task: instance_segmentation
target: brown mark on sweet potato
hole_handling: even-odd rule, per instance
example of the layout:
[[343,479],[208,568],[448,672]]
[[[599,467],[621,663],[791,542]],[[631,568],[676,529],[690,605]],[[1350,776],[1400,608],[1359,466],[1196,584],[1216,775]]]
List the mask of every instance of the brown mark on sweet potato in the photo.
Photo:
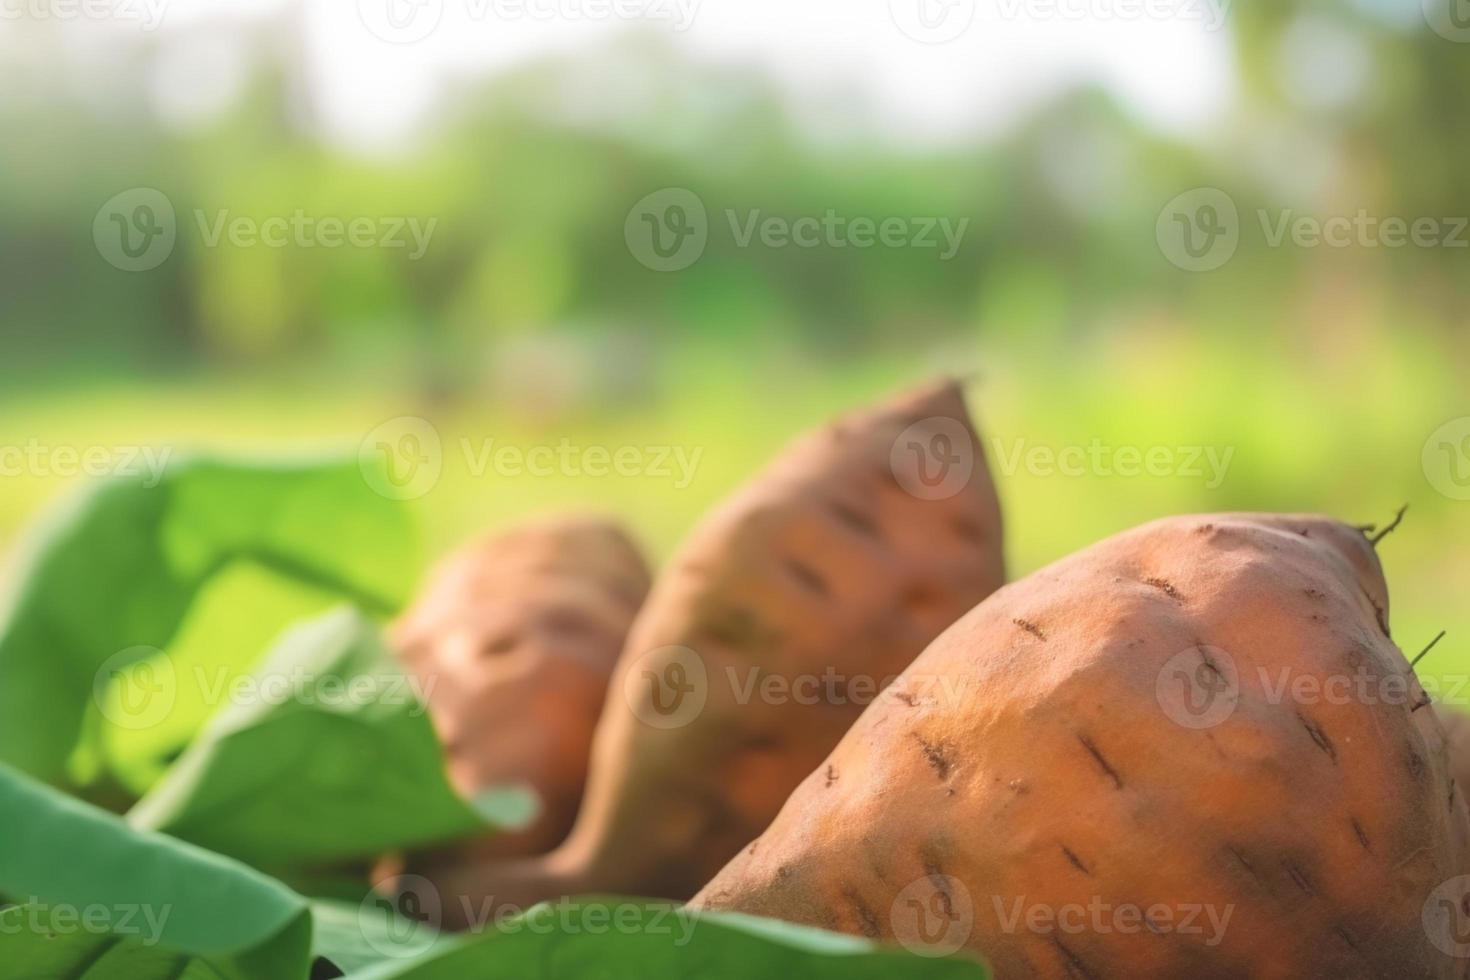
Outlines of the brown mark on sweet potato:
[[838,501],[832,501],[828,507],[829,511],[838,522],[861,535],[876,539],[881,537],[878,527],[871,517],[857,509],[845,503]]
[[1044,642],[1047,640],[1047,635],[1038,625],[1028,619],[1020,618],[1012,619],[1013,624],[1031,635]]
[[1212,673],[1220,680],[1226,680],[1220,668],[1209,651],[1208,646],[1202,642],[1196,641],[1195,646],[1200,656],[1202,665]]
[[1224,759],[1228,758],[1228,754],[1219,744],[1214,732],[1206,730],[1204,733],[1207,740],[1219,758]]
[[949,890],[950,886],[950,880],[939,863],[933,859],[925,858],[924,863],[925,874],[934,888],[939,903],[941,915],[947,918],[951,918],[955,915],[953,900]]
[[827,582],[821,575],[805,563],[793,558],[788,558],[785,562],[785,567],[791,575],[795,579],[807,590],[820,596],[826,598],[830,596],[830,590]]
[[826,768],[825,775],[825,784],[826,788],[830,788],[839,781],[839,775],[834,765],[829,764]]
[[870,938],[877,938],[881,933],[879,920],[872,910],[863,901],[861,897],[856,891],[849,887],[844,889],[842,893],[845,900],[856,914],[861,933]]
[[1373,609],[1378,626],[1386,638],[1393,639],[1388,622],[1386,610],[1380,605],[1366,589],[1360,585],[1360,592]]
[[520,639],[514,634],[503,634],[484,646],[483,651],[485,658],[494,657],[508,653],[518,645]]
[[1335,745],[1320,726],[1309,719],[1304,715],[1298,712],[1297,716],[1298,720],[1305,729],[1317,747],[1327,754],[1334,764],[1338,763]]
[[1254,866],[1238,848],[1227,845],[1226,850],[1234,859],[1237,864],[1246,872],[1248,876],[1257,881],[1261,880],[1258,871]]
[[1283,866],[1288,875],[1301,891],[1308,896],[1315,896],[1315,890],[1305,872],[1297,865],[1290,861],[1286,861]]
[[893,697],[900,702],[911,708],[917,707],[918,703],[917,699],[912,693],[902,690],[893,690]]
[[918,742],[927,761],[942,780],[947,780],[952,769],[952,764],[945,751],[943,746],[928,741],[921,735],[914,733],[912,737]]
[[1177,601],[1182,601],[1182,595],[1174,585],[1164,578],[1156,577],[1150,577],[1143,580],[1145,584],[1162,591],[1167,596]]
[[730,608],[708,615],[704,623],[704,630],[710,638],[722,644],[743,650],[764,648],[770,645],[774,637],[773,632],[763,624],[759,617],[748,609],[738,608]]
[[547,630],[564,638],[571,638],[596,635],[600,628],[598,624],[581,611],[563,607],[548,610],[540,620],[540,624]]
[[985,530],[975,521],[963,515],[952,520],[951,525],[958,537],[968,544],[973,545],[983,542],[985,535]]
[[1061,850],[1069,862],[1078,870],[1086,875],[1091,876],[1092,872],[1076,853],[1066,846],[1062,845]]
[[1080,734],[1076,737],[1082,745],[1092,756],[1102,770],[1114,782],[1116,789],[1122,789],[1124,784],[1118,772],[1103,755],[1090,737]]
[[1068,976],[1077,980],[1097,980],[1098,975],[1088,968],[1084,962],[1056,936],[1051,936],[1052,942],[1063,957],[1064,965]]
[[1351,824],[1354,834],[1358,842],[1365,852],[1372,852],[1370,841],[1364,828],[1355,817],[1351,822]]

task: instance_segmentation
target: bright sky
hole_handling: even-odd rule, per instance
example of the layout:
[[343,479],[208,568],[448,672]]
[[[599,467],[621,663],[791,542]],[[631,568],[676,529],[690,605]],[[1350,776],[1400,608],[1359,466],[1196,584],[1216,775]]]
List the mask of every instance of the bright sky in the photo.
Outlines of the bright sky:
[[762,66],[783,83],[807,118],[820,122],[823,104],[854,87],[867,95],[885,129],[904,139],[939,139],[999,128],[1037,100],[1079,78],[1106,84],[1153,123],[1188,133],[1205,133],[1231,100],[1234,80],[1229,43],[1230,0],[113,0],[140,10],[161,9],[162,35],[189,36],[158,90],[181,114],[230,84],[229,30],[221,27],[217,43],[199,44],[200,21],[273,16],[292,9],[300,17],[317,97],[332,136],[367,149],[400,143],[434,104],[435,94],[466,73],[491,73],[547,52],[596,44],[635,26],[663,33],[696,57]]

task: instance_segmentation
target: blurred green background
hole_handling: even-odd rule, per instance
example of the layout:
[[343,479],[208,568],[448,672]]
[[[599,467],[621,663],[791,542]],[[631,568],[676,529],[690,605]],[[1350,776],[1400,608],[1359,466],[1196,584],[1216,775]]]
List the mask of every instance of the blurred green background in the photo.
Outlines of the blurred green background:
[[[443,478],[412,505],[422,524],[424,561],[480,529],[549,509],[581,506],[619,513],[663,556],[702,512],[805,425],[940,371],[967,374],[1008,512],[1012,569],[1020,575],[1110,533],[1165,513],[1242,509],[1324,511],[1355,523],[1382,523],[1409,502],[1406,525],[1385,544],[1399,643],[1414,651],[1449,628],[1426,673],[1470,669],[1470,612],[1463,601],[1467,428],[1440,428],[1467,415],[1467,233],[1434,247],[1272,245],[1258,214],[1437,219],[1468,215],[1470,49],[1432,29],[1415,2],[1275,2],[1235,6],[1212,44],[1229,76],[1198,126],[1165,126],[1104,78],[1058,73],[1002,121],[950,127],[940,139],[909,139],[875,110],[871,93],[820,84],[824,125],[765,61],[709,58],[688,36],[655,28],[617,29],[568,51],[549,44],[494,71],[445,73],[417,127],[368,147],[338,135],[320,111],[317,5],[269,4],[249,18],[184,11],[156,32],[33,16],[0,24],[0,446],[213,448],[257,454],[358,447],[385,421],[407,415],[431,421],[445,445]],[[726,227],[726,211],[794,218],[834,211],[846,217],[969,220],[958,254],[946,262],[933,249],[740,246]],[[192,216],[226,211],[255,220],[290,214],[436,220],[428,250],[206,244]],[[459,440],[503,446],[674,447],[701,454],[688,486],[669,476],[475,474]],[[624,235],[630,207],[664,187],[692,190],[710,213],[709,247],[688,269],[661,273],[641,264]],[[130,273],[105,260],[92,236],[103,203],[135,186],[160,189],[178,212],[178,244],[158,268]],[[1239,249],[1217,269],[1191,272],[1176,265],[1158,231],[1177,195],[1200,187],[1221,189],[1238,208]],[[1176,472],[1128,477],[1092,465],[1075,475],[1006,462],[1022,450],[1168,448]],[[12,551],[22,531],[75,480],[27,465],[0,478],[0,547]],[[1197,449],[1230,456],[1219,483],[1185,465]],[[388,83],[344,98],[370,120]],[[963,45],[920,47],[919,58],[965,58]],[[383,75],[404,52],[385,46]],[[1162,67],[1150,85],[1177,85]]]

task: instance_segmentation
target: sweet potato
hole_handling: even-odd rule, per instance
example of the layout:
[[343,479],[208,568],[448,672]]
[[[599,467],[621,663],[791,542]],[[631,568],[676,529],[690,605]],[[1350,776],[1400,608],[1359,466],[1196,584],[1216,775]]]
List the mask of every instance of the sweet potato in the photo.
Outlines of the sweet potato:
[[793,795],[774,824],[701,891],[692,906],[752,913],[887,939],[936,955],[968,948],[991,960],[999,978],[1359,977],[1463,977],[1468,961],[1446,955],[1438,887],[1455,875],[1467,830],[1465,805],[1446,772],[1444,735],[1403,655],[1387,635],[1388,592],[1373,548],[1360,531],[1317,517],[1227,515],[1168,519],[1112,538],[1006,588],[963,618],[926,650]]
[[1437,712],[1445,731],[1449,757],[1449,770],[1457,786],[1462,788],[1470,786],[1470,715],[1463,710],[1439,706]]
[[697,528],[656,583],[624,650],[595,739],[592,769],[584,805],[567,843],[541,861],[441,868],[431,874],[451,923],[467,908],[484,909],[485,899],[516,908],[561,895],[601,892],[685,900],[774,817],[787,795],[836,743],[865,707],[936,635],[1004,581],[999,504],[958,384],[943,383],[845,418],[801,438]]
[[521,783],[535,789],[543,808],[531,827],[452,849],[455,860],[541,853],[560,843],[574,820],[584,788],[592,735],[618,655],[649,586],[650,574],[636,547],[617,526],[597,519],[576,517],[543,520],[478,540],[446,560],[432,575],[420,598],[391,631],[394,651],[428,689],[430,715],[446,748],[450,778],[463,795],[472,796],[490,787]]

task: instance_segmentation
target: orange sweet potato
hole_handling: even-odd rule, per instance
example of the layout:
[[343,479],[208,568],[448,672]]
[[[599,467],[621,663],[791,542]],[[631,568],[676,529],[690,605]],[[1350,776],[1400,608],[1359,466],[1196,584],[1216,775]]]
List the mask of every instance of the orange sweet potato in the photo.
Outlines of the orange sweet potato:
[[685,900],[772,819],[800,780],[837,742],[865,707],[936,635],[1004,581],[999,504],[958,384],[943,383],[837,421],[794,442],[773,464],[700,524],[656,583],[623,652],[595,738],[592,768],[584,804],[568,842],[542,860],[442,867],[426,873],[439,889],[449,922],[489,900],[516,908],[565,894],[620,893]]
[[991,960],[999,978],[1356,977],[1463,977],[1470,960],[1455,959],[1440,885],[1455,877],[1467,830],[1465,805],[1446,772],[1444,735],[1403,655],[1387,635],[1387,589],[1374,550],[1362,533],[1318,517],[1227,515],[1163,520],[1106,541],[1003,589],[952,627],[919,658],[793,795],[774,824],[703,889],[693,907],[742,911],[897,941],[925,953],[972,950]]
[[495,836],[451,851],[456,859],[542,853],[557,845],[571,828],[584,788],[592,735],[618,654],[649,585],[649,573],[634,544],[616,525],[589,517],[544,520],[477,540],[446,560],[432,575],[420,599],[392,629],[392,644],[398,656],[428,689],[430,715],[446,749],[451,780],[466,797],[503,784],[528,785],[539,794],[543,808],[533,824],[523,831]]

